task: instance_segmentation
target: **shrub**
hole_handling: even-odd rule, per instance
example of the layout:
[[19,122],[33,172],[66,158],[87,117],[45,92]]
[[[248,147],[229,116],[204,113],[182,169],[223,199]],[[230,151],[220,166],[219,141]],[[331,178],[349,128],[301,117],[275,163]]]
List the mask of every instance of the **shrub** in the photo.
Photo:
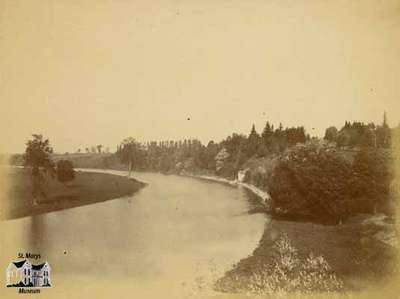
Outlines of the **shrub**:
[[288,215],[303,218],[312,218],[319,221],[330,222],[338,221],[347,215],[347,205],[349,181],[351,177],[351,165],[335,153],[314,148],[302,148],[291,152],[279,162],[269,183],[270,192],[275,210],[279,210]]
[[258,293],[279,293],[284,294],[290,292],[301,292],[305,293],[312,292],[335,292],[343,290],[343,283],[334,273],[325,259],[321,256],[314,256],[311,252],[306,259],[302,261],[298,256],[297,249],[293,247],[288,237],[285,235],[275,242],[273,264],[269,265],[257,273],[253,275],[249,285],[252,291]]
[[56,164],[56,172],[58,181],[64,183],[71,181],[75,178],[75,171],[74,171],[72,162],[68,160],[59,160]]
[[392,196],[390,189],[391,182],[394,176],[390,166],[392,164],[390,155],[387,151],[374,149],[370,150],[364,149],[358,152],[352,164],[346,160],[341,152],[322,147],[322,148],[305,147],[291,151],[281,159],[268,183],[270,194],[273,200],[274,211],[278,214],[301,219],[307,218],[318,222],[335,223],[360,213],[373,213],[378,211],[388,213],[393,205],[391,200]]
[[248,276],[245,274],[234,276],[229,283],[235,286],[241,285],[241,289],[235,289],[238,291],[259,295],[274,295],[277,297],[284,297],[290,293],[303,293],[307,294],[315,292],[324,293],[344,292],[344,285],[341,279],[337,277],[335,273],[325,259],[321,256],[315,256],[310,252],[307,258],[301,259],[296,248],[291,243],[287,235],[283,235],[275,243],[272,249],[273,251],[272,259],[268,263],[261,265]]
[[[363,200],[364,209],[370,213],[379,211],[382,212],[389,213],[392,205],[391,199],[393,198],[393,194],[391,194],[390,186],[394,176],[394,170],[393,168],[394,162],[390,153],[384,150],[369,149],[364,149],[357,154],[354,160],[353,167],[353,176],[350,181],[350,194],[351,198],[359,198]],[[353,209],[358,208],[352,205]]]

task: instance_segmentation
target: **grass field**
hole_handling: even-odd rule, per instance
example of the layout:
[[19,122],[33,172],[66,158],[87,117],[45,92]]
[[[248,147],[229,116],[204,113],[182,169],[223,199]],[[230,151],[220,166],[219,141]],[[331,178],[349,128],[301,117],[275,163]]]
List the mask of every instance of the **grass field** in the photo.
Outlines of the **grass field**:
[[48,179],[45,189],[47,196],[38,199],[38,205],[32,205],[32,184],[29,172],[24,169],[12,168],[8,170],[8,174],[10,185],[8,189],[6,200],[2,205],[6,211],[3,218],[16,218],[33,215],[90,204],[120,197],[133,194],[143,187],[144,184],[135,180],[124,177],[107,174],[83,172],[76,172],[76,176],[74,180],[66,184],[59,183],[56,179]]

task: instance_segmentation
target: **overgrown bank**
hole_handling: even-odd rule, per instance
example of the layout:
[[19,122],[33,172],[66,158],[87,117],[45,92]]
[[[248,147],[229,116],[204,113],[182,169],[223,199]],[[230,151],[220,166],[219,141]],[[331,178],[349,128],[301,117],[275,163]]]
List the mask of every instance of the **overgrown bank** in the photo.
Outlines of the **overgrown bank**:
[[396,240],[394,225],[387,217],[382,215],[377,216],[361,215],[348,220],[344,225],[324,225],[307,222],[298,222],[279,220],[271,220],[267,225],[259,245],[249,257],[245,258],[235,265],[216,284],[216,289],[224,292],[260,294],[297,292],[332,292],[359,291],[370,286],[383,285],[388,279],[398,275]]

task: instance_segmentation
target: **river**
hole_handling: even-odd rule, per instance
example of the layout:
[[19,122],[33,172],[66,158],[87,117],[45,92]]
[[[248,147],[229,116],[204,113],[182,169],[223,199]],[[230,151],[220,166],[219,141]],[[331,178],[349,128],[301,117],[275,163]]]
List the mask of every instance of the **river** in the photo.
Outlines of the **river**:
[[[224,185],[185,177],[148,173],[134,173],[134,177],[141,181],[148,183],[148,186],[131,196],[85,206],[2,222],[1,266],[4,271],[11,260],[15,259],[18,253],[30,252],[41,255],[41,261],[47,260],[52,268],[51,276],[53,288],[41,290],[41,296],[48,298],[84,298],[88,297],[105,298],[120,296],[127,298],[189,298],[204,294],[212,294],[211,287],[214,281],[241,259],[252,253],[262,235],[266,219],[262,214],[247,215],[249,208],[248,195],[245,190]],[[17,289],[6,289],[8,297],[18,296]],[[102,171],[108,173],[123,174],[117,171]]]

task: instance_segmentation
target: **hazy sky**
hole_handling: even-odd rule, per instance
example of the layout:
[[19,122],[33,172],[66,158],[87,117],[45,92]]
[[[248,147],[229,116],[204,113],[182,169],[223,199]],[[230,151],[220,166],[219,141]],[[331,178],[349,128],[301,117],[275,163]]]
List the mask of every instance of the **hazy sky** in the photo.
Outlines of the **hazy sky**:
[[230,0],[194,1],[111,1],[92,0],[38,1],[0,0],[0,51],[1,151],[22,152],[26,141],[32,133],[41,133],[50,138],[56,151],[63,152],[101,143],[113,147],[125,137],[132,136],[142,141],[163,139],[198,138],[203,141],[220,140],[233,132],[248,133],[253,122],[260,132],[267,119],[276,124],[282,122],[284,126],[304,125],[311,134],[321,134],[326,127],[332,125],[341,126],[345,120],[381,121],[383,112],[387,109],[390,125],[397,125],[400,119],[400,1],[351,0],[341,1]]

